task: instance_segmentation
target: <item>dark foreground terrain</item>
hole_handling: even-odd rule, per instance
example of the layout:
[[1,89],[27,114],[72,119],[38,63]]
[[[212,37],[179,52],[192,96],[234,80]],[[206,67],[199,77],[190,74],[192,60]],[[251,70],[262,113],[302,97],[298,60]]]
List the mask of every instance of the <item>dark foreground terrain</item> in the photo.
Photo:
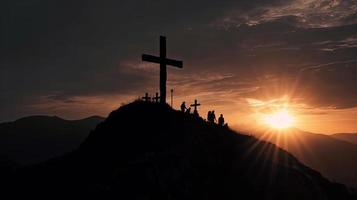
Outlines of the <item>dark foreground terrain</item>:
[[326,199],[355,199],[348,192],[344,185],[330,182],[315,171],[303,165],[291,155],[272,144],[256,140],[252,137],[238,134],[226,128],[210,124],[199,118],[172,110],[169,106],[151,103],[134,102],[111,113],[105,121],[99,124],[78,149],[66,155],[41,164],[19,169],[11,173],[7,173],[7,178],[2,179],[3,189],[14,197],[24,195],[28,197],[35,196],[42,196],[50,199],[68,197],[79,197],[83,198],[94,197],[102,199],[110,198],[123,199],[151,199],[155,200],[166,199],[260,199],[287,199],[291,200]]

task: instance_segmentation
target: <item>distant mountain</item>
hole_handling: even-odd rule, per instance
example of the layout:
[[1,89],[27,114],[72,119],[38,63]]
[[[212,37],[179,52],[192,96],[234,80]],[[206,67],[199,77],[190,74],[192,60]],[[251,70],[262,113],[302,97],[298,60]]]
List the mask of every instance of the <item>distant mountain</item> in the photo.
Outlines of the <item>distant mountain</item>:
[[44,161],[55,156],[58,156],[76,149],[84,140],[88,135],[90,130],[94,129],[98,123],[104,120],[103,118],[94,116],[80,120],[65,120],[58,117],[42,116],[30,116],[12,122],[0,123],[0,155],[4,156],[8,159],[20,164],[29,164]]
[[14,196],[24,194],[28,197],[41,194],[47,197],[72,197],[110,199],[151,199],[155,200],[168,199],[204,199],[208,200],[247,199],[256,200],[275,199],[280,200],[353,199],[349,194],[345,186],[328,181],[317,172],[305,166],[290,154],[270,143],[260,141],[252,137],[238,134],[228,128],[210,124],[203,119],[172,110],[168,105],[140,102],[134,102],[111,113],[107,119],[95,128],[78,150],[66,155],[41,164],[20,169],[9,180],[5,180],[6,186],[2,188]]
[[338,133],[336,134],[330,135],[330,136],[335,138],[336,139],[342,140],[347,142],[352,143],[356,145],[357,145],[357,133]]
[[347,142],[322,134],[318,134],[301,131],[297,129],[293,129],[284,131],[269,130],[256,132],[256,137],[273,143],[293,154],[296,157],[302,162],[308,166],[320,172],[325,176],[331,179],[357,188],[357,145]]

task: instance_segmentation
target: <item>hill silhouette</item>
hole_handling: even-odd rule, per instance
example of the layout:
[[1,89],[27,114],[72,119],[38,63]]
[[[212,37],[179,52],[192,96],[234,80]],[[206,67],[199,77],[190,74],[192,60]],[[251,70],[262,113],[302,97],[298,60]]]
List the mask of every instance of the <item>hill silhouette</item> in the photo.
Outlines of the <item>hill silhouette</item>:
[[331,137],[347,142],[357,145],[357,133],[339,133],[331,135]]
[[278,131],[262,131],[255,135],[259,138],[271,142],[286,150],[291,153],[303,163],[312,168],[317,170],[327,177],[331,179],[348,185],[357,188],[357,145],[326,135],[307,132],[296,129],[290,129],[279,133]]
[[66,155],[38,165],[21,169],[8,181],[6,190],[14,194],[26,194],[27,196],[43,194],[54,196],[70,196],[91,197],[127,199],[266,199],[352,199],[343,185],[331,182],[324,178],[317,172],[303,165],[290,154],[270,143],[259,141],[252,137],[241,135],[229,129],[210,124],[199,118],[173,110],[167,105],[144,102],[134,102],[112,112],[104,122],[100,123],[76,151]]
[[67,120],[54,116],[28,116],[30,117],[25,117],[12,122],[0,123],[0,152],[6,159],[23,165],[36,163],[48,160],[52,157],[59,156],[72,151],[77,148],[85,139],[88,135],[90,130],[94,129],[98,123],[104,120],[103,118],[95,116],[79,120]]

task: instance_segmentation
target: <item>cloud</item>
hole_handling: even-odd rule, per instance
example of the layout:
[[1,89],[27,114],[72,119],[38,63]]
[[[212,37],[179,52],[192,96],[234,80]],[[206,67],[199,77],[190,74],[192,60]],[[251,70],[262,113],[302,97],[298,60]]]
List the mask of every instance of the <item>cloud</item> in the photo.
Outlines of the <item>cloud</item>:
[[[356,42],[357,34],[354,14],[357,8],[352,1],[332,1],[268,0],[254,1],[250,0],[236,1],[121,1],[47,1],[43,0],[29,1],[2,1],[0,8],[1,24],[4,29],[0,34],[1,45],[0,50],[0,90],[1,120],[35,112],[46,112],[51,109],[59,113],[74,117],[76,113],[69,111],[78,105],[85,114],[85,107],[95,112],[85,101],[98,102],[97,106],[114,105],[103,99],[115,97],[113,102],[117,103],[134,98],[146,92],[155,93],[158,89],[158,65],[141,62],[141,53],[147,53],[157,55],[159,50],[158,36],[162,34],[167,35],[168,55],[171,58],[184,60],[184,70],[169,68],[168,87],[173,87],[180,100],[199,98],[210,105],[239,106],[240,111],[249,111],[246,98],[261,100],[272,99],[288,94],[297,101],[303,101],[313,107],[333,107],[338,109],[356,106],[356,79],[350,74],[355,74],[355,63],[350,61],[354,59],[357,52]],[[55,108],[56,103],[66,110]]]
[[289,22],[298,27],[309,28],[318,28],[340,26],[353,24],[357,22],[357,14],[356,16],[357,6],[355,0],[295,0],[291,1],[280,2],[274,5],[261,5],[249,10],[244,10],[240,9],[233,11],[215,22],[215,24],[223,27],[236,26],[240,27],[243,23],[251,26],[281,19],[289,19]]
[[309,104],[342,109],[354,107],[357,105],[357,91],[356,82],[357,80],[355,75],[357,72],[357,62],[355,59],[350,61],[330,63],[324,65],[320,65],[309,69],[305,71],[305,75],[301,80],[305,85],[306,90],[308,91],[306,95],[306,102],[311,103]]

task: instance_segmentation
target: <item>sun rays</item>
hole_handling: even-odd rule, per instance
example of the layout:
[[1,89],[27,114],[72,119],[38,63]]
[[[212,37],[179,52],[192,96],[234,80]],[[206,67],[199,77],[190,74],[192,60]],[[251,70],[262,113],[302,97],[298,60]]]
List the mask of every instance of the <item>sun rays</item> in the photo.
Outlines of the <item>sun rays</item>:
[[292,127],[294,123],[294,118],[289,112],[287,109],[283,109],[272,113],[266,114],[263,115],[262,120],[265,124],[272,128],[277,129],[284,129]]

